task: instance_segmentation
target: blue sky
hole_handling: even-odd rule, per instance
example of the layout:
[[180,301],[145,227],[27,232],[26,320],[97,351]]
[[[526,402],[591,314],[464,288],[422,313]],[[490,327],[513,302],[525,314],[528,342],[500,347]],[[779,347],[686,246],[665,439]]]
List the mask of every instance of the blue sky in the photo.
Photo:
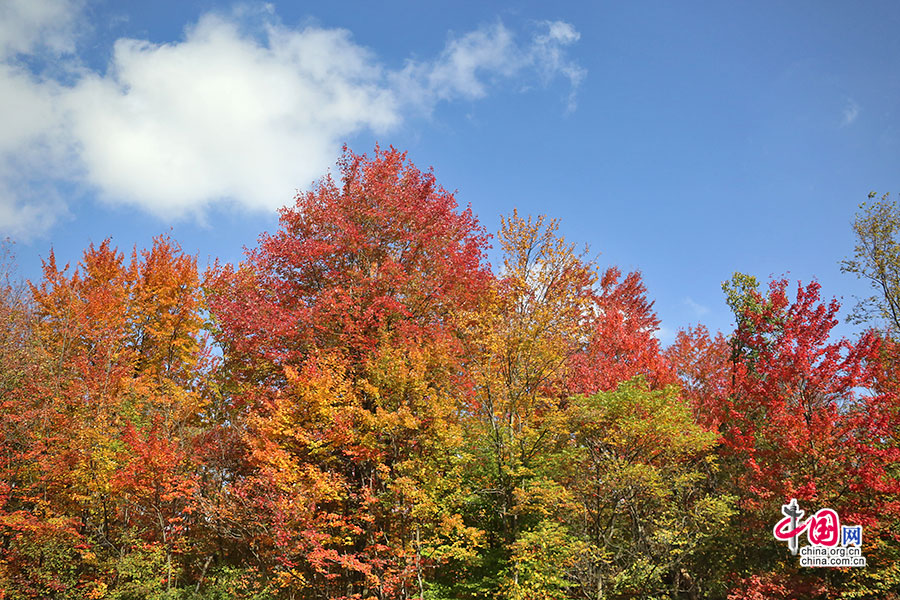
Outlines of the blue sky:
[[35,278],[52,245],[61,261],[76,261],[86,244],[110,237],[122,249],[145,246],[155,234],[169,231],[192,254],[236,262],[262,231],[276,228],[275,209],[330,168],[344,143],[360,153],[379,143],[404,149],[419,167],[433,165],[439,181],[473,209],[491,232],[511,209],[559,217],[568,240],[589,244],[601,264],[642,270],[669,341],[677,328],[700,321],[726,331],[731,321],[719,285],[735,271],[822,282],[824,295],[843,297],[847,310],[867,288],[839,270],[839,261],[852,252],[851,219],[869,191],[895,191],[900,153],[900,26],[900,5],[895,3],[781,2],[553,2],[226,3],[209,1],[139,2],[56,0],[6,0],[0,4],[0,234],[13,238],[22,275]]

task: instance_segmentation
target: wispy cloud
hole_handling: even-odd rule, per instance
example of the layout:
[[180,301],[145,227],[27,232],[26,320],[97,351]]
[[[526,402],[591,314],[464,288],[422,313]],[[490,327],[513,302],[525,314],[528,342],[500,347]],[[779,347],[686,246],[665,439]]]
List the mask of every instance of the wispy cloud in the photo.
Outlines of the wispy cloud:
[[[81,2],[73,0],[14,0],[0,11],[0,224],[0,232],[18,234],[46,230],[66,207],[51,193],[35,193],[37,183],[46,188],[52,181],[43,174],[54,173],[58,182],[84,184],[109,203],[131,205],[168,219],[202,213],[212,203],[229,203],[245,209],[269,210],[289,201],[293,192],[323,174],[337,156],[342,140],[365,129],[380,135],[397,127],[412,114],[428,115],[440,102],[483,98],[501,84],[514,82],[522,89],[563,79],[569,86],[568,108],[574,108],[576,91],[586,72],[566,54],[579,37],[572,24],[546,21],[524,40],[500,22],[452,38],[433,60],[408,61],[399,69],[386,68],[372,51],[356,43],[348,30],[313,27],[294,29],[282,25],[269,7],[207,14],[185,30],[184,40],[163,45],[135,39],[118,39],[106,73],[90,71],[77,60],[71,24],[81,17]],[[64,81],[31,72],[22,59],[36,52],[69,54],[73,64]]]
[[853,100],[849,98],[842,112],[842,126],[848,126],[856,121],[860,113],[860,106]]
[[429,109],[439,100],[450,100],[458,98],[475,99],[485,97],[490,86],[502,80],[518,79],[529,81],[536,76],[539,83],[547,85],[560,76],[571,85],[567,109],[574,110],[577,90],[587,71],[567,56],[567,48],[579,40],[580,35],[571,24],[560,21],[538,23],[538,30],[527,43],[519,43],[514,33],[500,22],[449,40],[441,54],[432,61],[408,61],[403,70],[389,76],[403,97]]
[[696,302],[691,297],[686,297],[684,300],[684,304],[693,312],[696,317],[701,317],[709,313],[710,309],[706,306]]

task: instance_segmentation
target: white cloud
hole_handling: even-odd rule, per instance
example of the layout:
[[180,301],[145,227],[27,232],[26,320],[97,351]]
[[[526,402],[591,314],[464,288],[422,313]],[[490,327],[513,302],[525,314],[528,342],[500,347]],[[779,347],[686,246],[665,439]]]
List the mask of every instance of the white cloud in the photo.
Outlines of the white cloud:
[[842,113],[842,126],[848,126],[856,121],[860,112],[860,106],[850,98],[845,106]]
[[80,9],[82,4],[81,0],[3,0],[0,4],[0,58],[20,53],[30,53],[41,47],[57,53],[74,51],[74,33],[79,23]]
[[400,125],[410,113],[429,114],[438,102],[482,98],[500,81],[548,84],[559,76],[569,81],[573,95],[585,72],[567,57],[565,48],[578,40],[578,33],[566,22],[541,23],[537,34],[523,44],[501,22],[451,39],[438,57],[430,61],[408,61],[399,71],[386,68],[371,51],[355,43],[347,30],[315,27],[294,30],[278,23],[268,5],[259,11],[239,10],[229,15],[207,14],[185,32],[184,40],[161,45],[134,39],[117,40],[107,72],[93,72],[81,66],[68,70],[66,83],[39,76],[15,63],[20,53],[38,51],[67,52],[74,48],[71,30],[64,25],[77,17],[77,2],[17,0],[3,14],[10,19],[0,28],[0,48],[7,48],[0,65],[0,229],[6,233],[49,228],[55,214],[66,209],[57,200],[36,202],[34,190],[53,181],[42,174],[54,172],[56,180],[93,187],[106,202],[131,205],[167,219],[200,214],[212,203],[227,202],[249,210],[270,210],[289,201],[295,189],[321,176],[333,162],[344,139],[364,129],[380,134]]
[[0,154],[0,235],[12,235],[23,238],[48,230],[64,211],[51,180],[66,174],[68,137],[62,124],[59,108],[60,86],[52,82],[39,79],[23,68],[12,64],[0,62]]
[[312,29],[296,32],[273,27],[266,46],[240,34],[235,23],[209,15],[188,32],[184,43],[160,46],[134,40],[119,40],[115,46],[111,76],[88,75],[71,90],[65,100],[74,136],[79,142],[88,182],[100,188],[108,201],[133,203],[161,216],[175,216],[202,209],[207,203],[227,199],[246,207],[270,209],[284,204],[297,186],[304,186],[323,173],[332,161],[340,138],[365,128],[382,132],[400,119],[392,92],[378,85],[379,69],[365,50],[353,44],[347,31]]

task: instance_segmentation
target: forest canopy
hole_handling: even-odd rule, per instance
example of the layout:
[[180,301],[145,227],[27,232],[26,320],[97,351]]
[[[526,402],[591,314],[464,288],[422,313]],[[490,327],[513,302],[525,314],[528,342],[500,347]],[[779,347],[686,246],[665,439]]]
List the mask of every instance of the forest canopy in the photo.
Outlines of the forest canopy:
[[[281,210],[278,230],[264,234],[239,264],[214,263],[205,269],[165,234],[146,249],[119,250],[109,241],[87,247],[78,265],[59,265],[51,250],[39,280],[19,284],[5,255],[0,291],[0,600],[53,598],[168,599],[534,599],[715,598],[730,599],[900,598],[900,359],[897,312],[900,218],[888,195],[862,208],[854,227],[859,247],[842,268],[874,283],[874,295],[853,314],[865,331],[854,339],[835,338],[839,307],[814,282],[768,281],[737,272],[723,287],[736,327],[713,333],[701,325],[681,330],[668,348],[658,342],[659,321],[641,274],[599,264],[562,235],[558,220],[511,211],[494,237],[428,172],[415,167],[401,151],[376,147],[371,157],[344,150],[337,179],[327,175]],[[772,529],[791,498],[808,511],[833,508],[843,523],[862,526],[866,568],[804,569]],[[501,265],[487,263],[490,242],[502,253]]]

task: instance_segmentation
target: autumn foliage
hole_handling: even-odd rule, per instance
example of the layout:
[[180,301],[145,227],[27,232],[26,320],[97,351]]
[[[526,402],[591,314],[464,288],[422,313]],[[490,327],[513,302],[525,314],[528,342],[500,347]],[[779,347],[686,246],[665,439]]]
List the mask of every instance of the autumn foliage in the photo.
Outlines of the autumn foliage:
[[[657,338],[660,324],[641,274],[599,264],[563,237],[557,220],[509,213],[495,238],[500,264],[488,264],[491,238],[468,208],[395,149],[376,148],[371,157],[345,150],[334,178],[326,176],[281,211],[277,231],[262,235],[240,264],[212,264],[204,271],[168,236],[126,256],[108,240],[87,249],[76,266],[60,266],[51,250],[39,279],[24,286],[4,271],[0,291],[0,599],[77,598],[541,599],[550,598],[897,598],[900,585],[900,465],[897,340],[874,329],[851,341],[832,337],[840,306],[821,298],[819,285],[776,280],[765,286],[739,273],[723,287],[736,324],[733,332],[712,333],[702,325],[686,328],[665,348]],[[794,497],[806,507],[833,507],[847,523],[864,525],[867,569],[803,569],[771,533],[782,504]]]

